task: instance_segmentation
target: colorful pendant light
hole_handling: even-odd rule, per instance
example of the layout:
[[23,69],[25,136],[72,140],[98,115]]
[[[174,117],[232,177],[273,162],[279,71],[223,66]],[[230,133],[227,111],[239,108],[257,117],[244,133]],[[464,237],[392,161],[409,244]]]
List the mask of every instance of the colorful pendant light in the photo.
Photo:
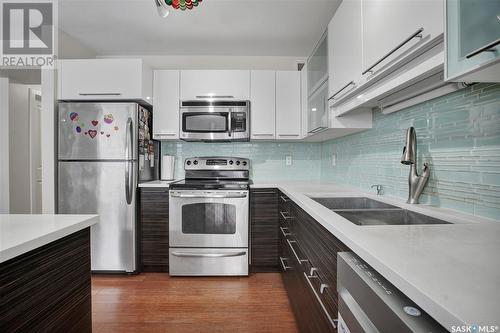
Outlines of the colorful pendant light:
[[164,1],[166,5],[170,6],[175,9],[179,9],[184,11],[184,10],[188,9],[190,10],[194,8],[192,7],[197,7],[199,3],[200,3],[204,0],[162,0],[160,1]]

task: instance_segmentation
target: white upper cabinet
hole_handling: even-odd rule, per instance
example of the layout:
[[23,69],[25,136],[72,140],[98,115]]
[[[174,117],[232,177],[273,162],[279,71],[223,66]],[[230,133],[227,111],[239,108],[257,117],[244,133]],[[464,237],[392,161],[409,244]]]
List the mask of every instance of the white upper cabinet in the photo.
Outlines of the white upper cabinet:
[[301,72],[297,71],[278,71],[276,74],[276,138],[282,140],[296,140],[301,138],[301,125],[302,121],[301,106]]
[[386,66],[390,66],[399,59],[427,44],[443,33],[444,29],[444,5],[443,0],[400,0],[396,1],[380,0],[362,0],[363,69],[363,73],[371,67],[374,75]]
[[156,70],[154,73],[154,92],[153,96],[154,100],[153,107],[153,138],[159,140],[172,140],[179,139],[179,129],[180,123],[179,118],[180,74],[180,70]]
[[250,114],[251,124],[250,128],[251,132],[251,139],[271,140],[275,139],[276,109],[276,71],[252,71],[251,74],[251,116]]
[[328,27],[328,57],[329,79],[329,90],[328,97],[334,100],[338,100],[345,94],[354,88],[359,82],[361,78],[362,66],[362,13],[361,0],[342,1]]
[[152,70],[143,64],[142,60],[138,59],[79,59],[77,60],[61,60],[59,70],[59,99],[64,100],[141,100],[152,103]]
[[250,71],[242,70],[182,70],[180,81],[180,96],[181,100],[193,100],[207,98],[233,99],[238,100],[250,100]]

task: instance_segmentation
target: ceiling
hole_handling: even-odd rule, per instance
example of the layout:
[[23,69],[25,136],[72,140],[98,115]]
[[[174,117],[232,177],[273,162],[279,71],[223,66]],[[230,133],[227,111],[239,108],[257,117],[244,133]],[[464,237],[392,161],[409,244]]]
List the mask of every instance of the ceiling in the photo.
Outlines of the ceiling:
[[157,13],[154,0],[59,0],[59,25],[61,29],[100,55],[232,55],[261,56],[306,56],[310,54],[337,8],[341,0],[205,0],[197,7],[190,11],[170,10],[170,15],[166,18],[161,18]]

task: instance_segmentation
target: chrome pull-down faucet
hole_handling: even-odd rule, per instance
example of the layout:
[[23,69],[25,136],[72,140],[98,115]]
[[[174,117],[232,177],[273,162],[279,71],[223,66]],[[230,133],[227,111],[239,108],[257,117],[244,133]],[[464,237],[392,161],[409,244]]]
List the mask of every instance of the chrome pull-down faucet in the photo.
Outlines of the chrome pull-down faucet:
[[406,142],[401,159],[401,163],[405,165],[410,165],[410,169],[408,181],[409,187],[409,194],[408,198],[407,203],[412,204],[417,204],[420,196],[422,192],[428,181],[430,172],[429,165],[428,163],[424,163],[421,177],[418,175],[416,169],[417,156],[417,152],[416,133],[414,127],[409,127],[406,132]]

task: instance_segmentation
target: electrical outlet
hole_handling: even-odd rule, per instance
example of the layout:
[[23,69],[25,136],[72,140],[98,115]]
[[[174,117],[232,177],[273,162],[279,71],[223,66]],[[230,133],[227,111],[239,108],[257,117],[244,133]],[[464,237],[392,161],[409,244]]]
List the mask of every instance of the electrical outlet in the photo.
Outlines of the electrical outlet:
[[336,165],[336,154],[332,154],[331,157],[331,164],[334,168]]
[[291,166],[292,164],[292,156],[286,156],[286,166]]

